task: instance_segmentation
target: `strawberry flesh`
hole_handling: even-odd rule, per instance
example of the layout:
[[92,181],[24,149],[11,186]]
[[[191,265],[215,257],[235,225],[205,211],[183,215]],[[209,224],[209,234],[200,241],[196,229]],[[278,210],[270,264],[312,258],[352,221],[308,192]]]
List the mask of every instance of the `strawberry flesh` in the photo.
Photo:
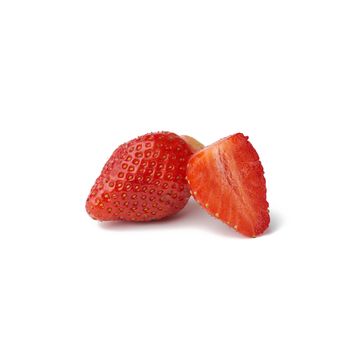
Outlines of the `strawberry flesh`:
[[266,186],[263,169],[256,151],[247,138],[241,132],[221,140],[199,151],[190,158],[187,170],[187,178],[193,195],[197,202],[202,206],[212,215],[218,218],[239,232],[251,237],[255,237],[263,233],[269,225],[270,220],[266,195]]

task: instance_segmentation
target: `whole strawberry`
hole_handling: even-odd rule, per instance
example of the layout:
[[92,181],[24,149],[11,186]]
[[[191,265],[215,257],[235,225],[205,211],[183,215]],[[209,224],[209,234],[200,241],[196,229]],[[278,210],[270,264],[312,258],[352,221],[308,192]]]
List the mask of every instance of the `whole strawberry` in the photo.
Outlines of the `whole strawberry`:
[[176,213],[185,206],[190,196],[190,192],[186,179],[186,168],[188,160],[193,153],[190,146],[178,135],[168,132],[160,132],[143,135],[118,147],[107,162],[91,190],[86,203],[86,210],[93,219],[104,221],[116,220],[137,221],[145,221],[158,220]]

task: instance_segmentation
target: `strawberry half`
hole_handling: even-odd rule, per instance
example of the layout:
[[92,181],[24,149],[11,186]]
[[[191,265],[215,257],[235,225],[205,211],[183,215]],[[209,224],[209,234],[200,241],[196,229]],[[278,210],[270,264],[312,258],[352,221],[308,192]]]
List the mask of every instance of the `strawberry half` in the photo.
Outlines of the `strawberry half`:
[[256,151],[246,137],[241,132],[221,140],[197,152],[190,158],[187,169],[187,178],[193,195],[196,201],[212,215],[218,218],[239,232],[251,237],[257,236],[263,233],[269,225],[270,220],[266,195],[266,186],[263,169]]
[[190,196],[190,192],[186,179],[186,165],[192,153],[190,146],[179,136],[173,133],[165,132],[158,132],[144,135],[118,147],[107,162],[91,190],[86,203],[86,210],[93,219],[104,221],[116,220],[139,221],[148,221],[161,219],[176,213],[185,206]]

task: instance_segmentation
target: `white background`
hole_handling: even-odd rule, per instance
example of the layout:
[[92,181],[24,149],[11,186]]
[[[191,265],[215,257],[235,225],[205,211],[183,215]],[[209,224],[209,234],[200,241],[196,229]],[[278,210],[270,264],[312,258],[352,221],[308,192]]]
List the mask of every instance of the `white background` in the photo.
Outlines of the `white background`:
[[[29,1],[3,0],[0,4],[0,148],[1,155],[0,240],[0,349],[182,349],[360,349],[360,296],[359,164],[360,70],[360,1],[195,1]],[[119,144],[145,133],[162,130],[193,135],[206,145],[235,132],[245,132],[257,149],[266,172],[272,223],[268,235],[248,240],[209,216],[192,201],[181,213],[167,221],[147,224],[99,224],[88,217],[84,208],[86,198],[105,161]]]

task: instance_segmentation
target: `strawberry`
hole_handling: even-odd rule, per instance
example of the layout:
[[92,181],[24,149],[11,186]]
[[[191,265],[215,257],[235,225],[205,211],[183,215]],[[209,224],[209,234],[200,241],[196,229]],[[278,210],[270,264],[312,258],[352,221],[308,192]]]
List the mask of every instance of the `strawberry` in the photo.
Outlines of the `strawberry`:
[[117,148],[107,162],[91,190],[86,203],[86,210],[93,219],[104,221],[117,220],[146,221],[157,220],[176,213],[185,206],[190,196],[190,192],[186,179],[186,165],[192,153],[190,146],[178,135],[168,132],[158,132],[144,135],[122,145]]
[[187,177],[194,199],[212,215],[218,218],[239,232],[251,237],[257,236],[263,233],[268,226],[270,221],[268,207],[266,199],[266,186],[263,169],[256,151],[246,137],[241,132],[221,140],[197,152],[190,158],[187,169]]
[[184,135],[180,136],[186,141],[190,148],[193,153],[195,153],[204,148],[204,145],[194,138],[190,136]]

